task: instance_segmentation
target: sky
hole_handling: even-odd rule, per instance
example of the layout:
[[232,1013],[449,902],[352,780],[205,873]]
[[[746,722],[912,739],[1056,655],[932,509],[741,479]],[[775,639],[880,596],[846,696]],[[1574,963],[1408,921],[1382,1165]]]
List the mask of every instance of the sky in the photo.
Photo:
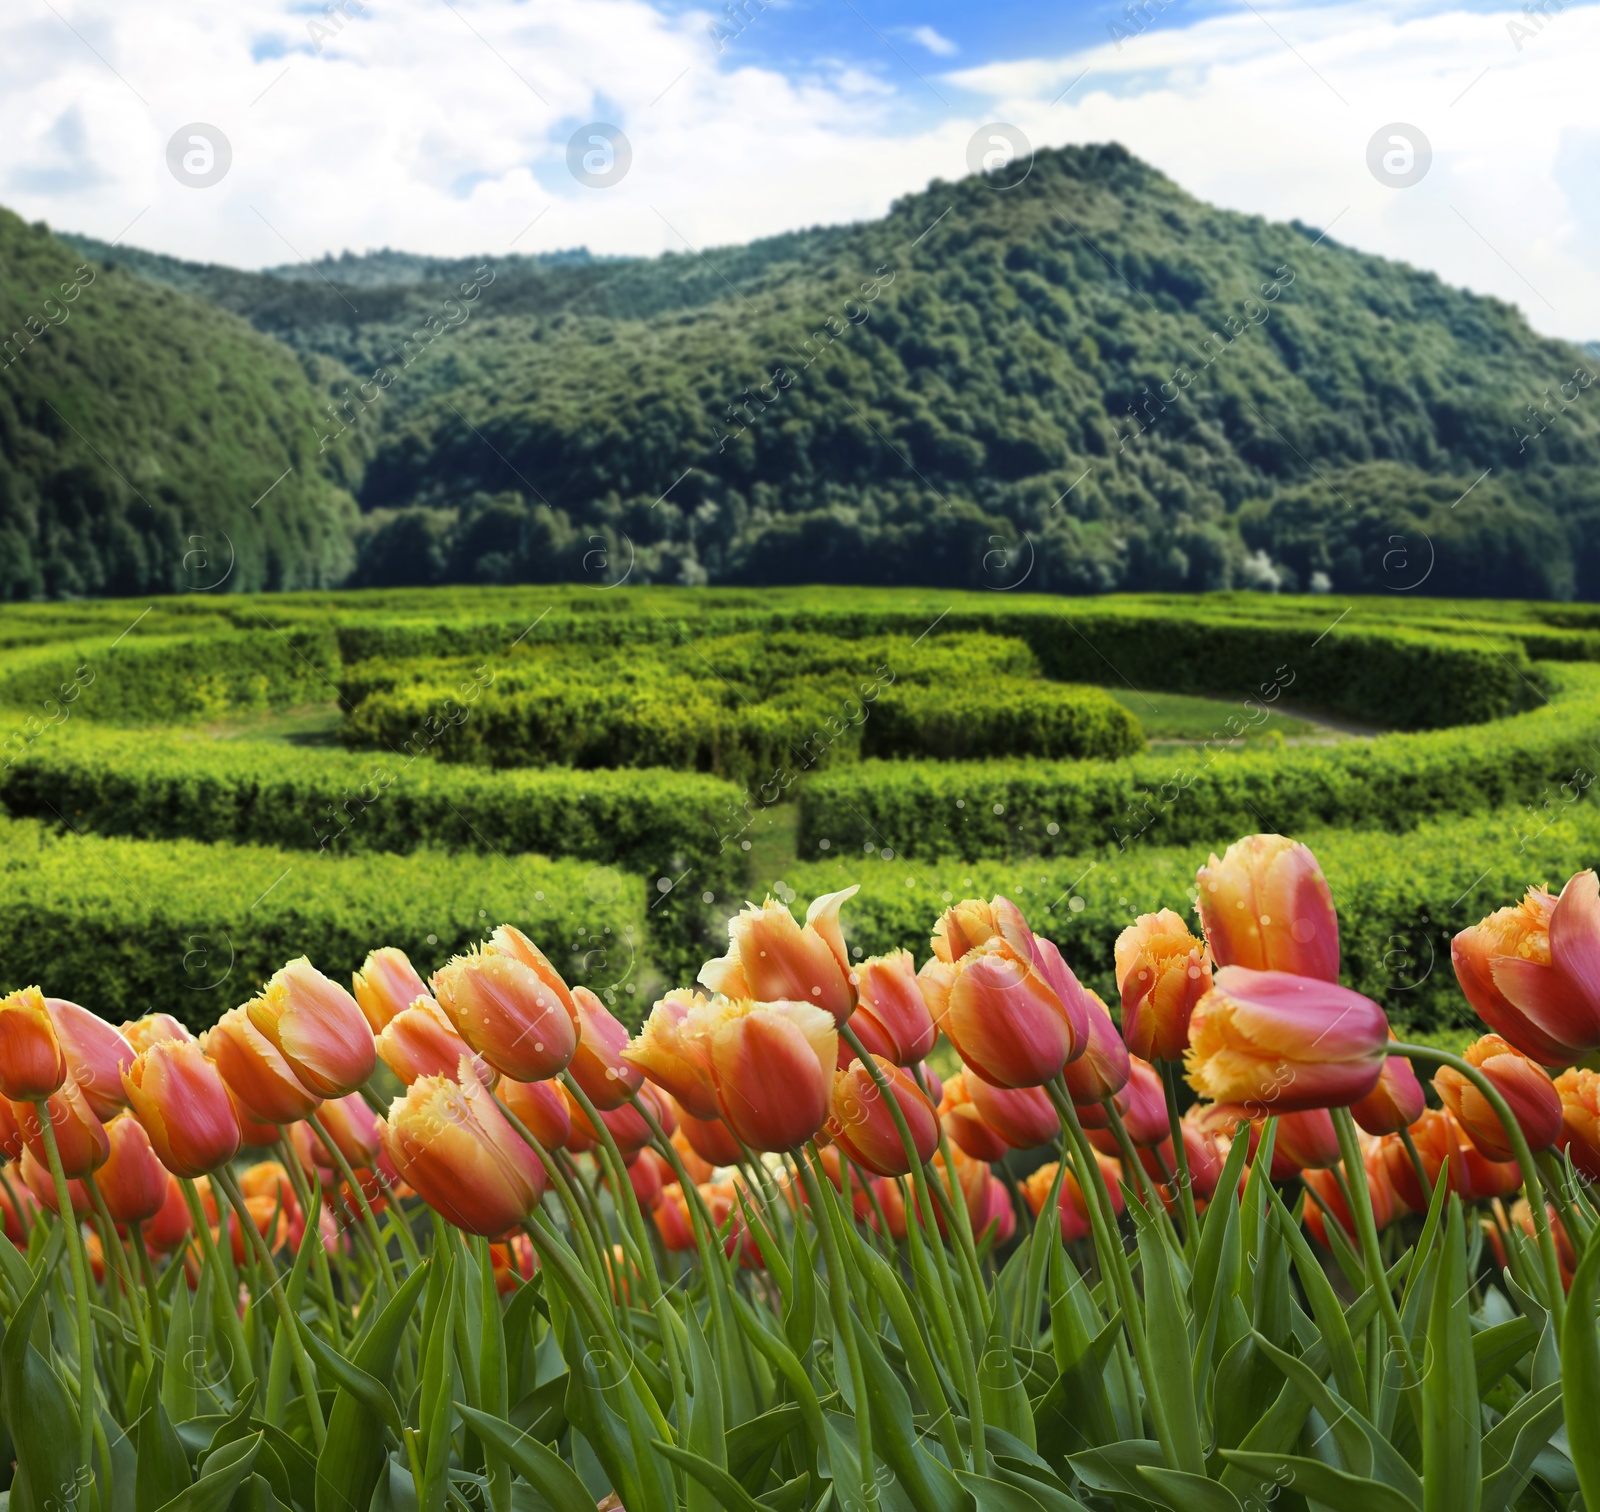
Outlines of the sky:
[[191,259],[254,268],[382,247],[457,256],[586,248],[611,255],[712,249],[793,228],[879,216],[896,198],[1010,151],[1116,139],[1199,197],[1234,210],[1315,224],[1342,242],[1436,271],[1449,282],[1513,302],[1542,333],[1600,340],[1600,98],[1600,0],[1515,8],[1437,0],[1185,0],[1049,5],[1033,0],[751,0],[713,7],[632,0],[290,0],[7,0],[0,12],[0,202],[30,220]]

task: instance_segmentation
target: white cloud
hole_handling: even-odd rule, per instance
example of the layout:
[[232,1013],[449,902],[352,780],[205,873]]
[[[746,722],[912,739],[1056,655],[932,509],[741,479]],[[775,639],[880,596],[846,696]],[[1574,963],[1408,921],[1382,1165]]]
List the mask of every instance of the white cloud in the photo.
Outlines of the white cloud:
[[958,49],[955,43],[941,34],[931,26],[921,25],[910,30],[907,35],[931,53],[941,57],[952,56],[957,53]]
[[[165,0],[59,0],[62,21],[31,1],[0,14],[0,200],[28,218],[112,238],[138,216],[130,241],[184,256],[255,266],[377,245],[460,255],[587,246],[598,252],[650,252],[733,243],[799,226],[879,215],[898,194],[965,173],[967,141],[982,122],[1013,121],[1039,146],[1118,139],[1199,196],[1236,209],[1333,226],[1334,236],[1518,303],[1540,329],[1600,338],[1600,269],[1592,254],[1600,195],[1600,102],[1589,61],[1600,52],[1600,5],[1568,5],[1518,50],[1506,28],[1525,14],[1410,9],[1372,0],[1237,12],[1056,58],[1026,58],[913,79],[888,50],[815,60],[786,73],[754,63],[756,29],[775,23],[758,5],[668,14],[641,0],[344,0],[344,13],[294,0],[236,0],[228,6],[178,7]],[[1385,189],[1366,170],[1366,144],[1378,126],[1398,119],[1422,128],[1434,147],[1431,172],[1412,190]],[[631,141],[632,168],[613,189],[582,188],[566,170],[566,143],[581,124],[615,122]],[[213,189],[182,187],[165,167],[168,138],[196,120],[219,127],[232,144],[232,169]]]

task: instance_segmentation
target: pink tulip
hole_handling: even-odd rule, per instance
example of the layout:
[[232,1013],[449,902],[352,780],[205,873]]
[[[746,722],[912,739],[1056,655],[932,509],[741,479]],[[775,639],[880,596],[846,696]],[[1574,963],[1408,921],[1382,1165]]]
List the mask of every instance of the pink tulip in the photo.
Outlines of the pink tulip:
[[1313,854],[1306,846],[1274,833],[1245,837],[1229,847],[1220,861],[1214,854],[1198,874],[1199,910],[1207,942],[1217,966],[1288,973],[1337,982],[1340,956],[1338,925],[1329,887]]

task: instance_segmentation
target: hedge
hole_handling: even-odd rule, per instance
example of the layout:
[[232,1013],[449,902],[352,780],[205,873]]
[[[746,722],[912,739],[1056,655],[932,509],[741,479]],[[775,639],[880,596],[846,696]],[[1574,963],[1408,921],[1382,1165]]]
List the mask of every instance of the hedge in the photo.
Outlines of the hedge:
[[276,967],[302,953],[334,978],[346,981],[373,946],[398,944],[426,974],[503,922],[514,922],[536,939],[568,977],[610,997],[620,1014],[633,1021],[657,994],[663,965],[677,978],[682,963],[651,955],[645,880],[584,862],[432,852],[344,859],[268,848],[62,836],[33,821],[0,820],[0,936],[6,940],[6,988],[35,983],[117,1020],[160,1009],[198,1027],[253,995]]
[[1433,814],[1475,812],[1535,798],[1576,774],[1600,772],[1600,666],[1572,665],[1560,669],[1562,689],[1547,707],[1484,727],[1383,737],[1333,746],[1230,752],[1226,728],[1204,746],[1112,763],[868,763],[812,776],[802,788],[799,833],[803,853],[825,839],[848,846],[870,841],[909,856],[986,856],[1071,854],[1145,837],[1158,843],[1178,843],[1255,829],[1296,830],[1328,823],[1406,831]]
[[737,788],[713,778],[673,772],[482,772],[377,751],[366,755],[182,734],[64,727],[40,736],[0,774],[0,799],[12,814],[56,820],[79,830],[147,839],[186,838],[330,852],[410,852],[424,847],[506,854],[528,852],[575,857],[674,880],[687,870],[695,890],[725,891],[744,875],[744,856],[720,840],[742,795]]
[[[1448,945],[1454,933],[1519,898],[1530,884],[1559,888],[1573,872],[1600,863],[1600,801],[1581,799],[1563,809],[1558,800],[1543,831],[1520,807],[1489,815],[1430,822],[1405,835],[1320,829],[1289,831],[1309,843],[1329,877],[1340,919],[1344,982],[1383,1004],[1399,1032],[1471,1026],[1477,1021],[1456,987]],[[924,961],[932,925],[945,904],[962,897],[1004,894],[1016,900],[1039,932],[1057,942],[1074,970],[1116,1009],[1112,951],[1117,934],[1139,914],[1170,906],[1192,920],[1196,871],[1211,851],[1264,826],[1221,828],[1205,842],[1175,847],[1136,845],[1128,850],[1043,859],[928,862],[834,846],[828,859],[803,863],[786,872],[781,887],[798,912],[815,895],[859,882],[862,891],[843,908],[844,932],[854,955],[869,955],[905,946]]]

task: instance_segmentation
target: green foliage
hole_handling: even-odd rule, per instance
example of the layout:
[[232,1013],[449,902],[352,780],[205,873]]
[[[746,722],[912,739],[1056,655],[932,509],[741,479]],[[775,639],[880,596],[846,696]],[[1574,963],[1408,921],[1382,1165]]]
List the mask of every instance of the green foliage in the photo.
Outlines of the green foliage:
[[367,854],[345,859],[263,847],[64,836],[32,820],[9,820],[1,827],[0,928],[8,942],[8,977],[15,983],[37,982],[114,1020],[162,1009],[199,1028],[248,997],[286,960],[304,954],[335,979],[347,979],[377,943],[397,944],[426,973],[482,937],[500,921],[511,921],[539,940],[568,981],[587,983],[631,1017],[650,996],[644,882],[584,861],[419,851],[407,856]]

